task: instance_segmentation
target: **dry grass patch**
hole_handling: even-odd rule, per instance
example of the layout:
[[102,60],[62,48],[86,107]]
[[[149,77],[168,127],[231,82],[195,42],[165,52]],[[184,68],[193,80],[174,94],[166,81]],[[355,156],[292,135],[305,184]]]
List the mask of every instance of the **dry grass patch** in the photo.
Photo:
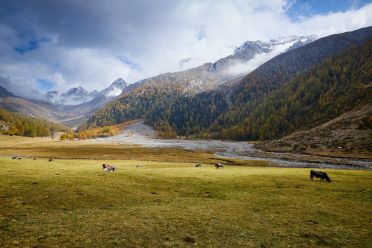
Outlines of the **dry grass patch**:
[[[155,161],[173,162],[214,163],[221,162],[232,165],[251,165],[252,161],[245,161],[234,159],[225,159],[216,157],[213,152],[190,150],[171,148],[153,148],[130,145],[102,144],[96,144],[84,141],[65,141],[53,140],[45,138],[29,138],[5,136],[0,136],[0,155],[5,156],[11,156],[15,155],[19,156],[32,157],[47,158],[51,157],[61,159],[76,159],[121,160],[132,160]],[[269,164],[265,161],[256,161],[255,166],[268,166]]]

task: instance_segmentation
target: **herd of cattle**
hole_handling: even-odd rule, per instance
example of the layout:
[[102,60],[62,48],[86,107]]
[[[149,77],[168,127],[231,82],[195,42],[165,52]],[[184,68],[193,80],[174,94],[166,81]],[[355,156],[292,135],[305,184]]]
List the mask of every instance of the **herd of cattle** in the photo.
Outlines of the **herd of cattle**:
[[[14,160],[22,160],[23,158],[24,157],[14,156],[11,158]],[[52,158],[48,158],[49,163],[50,162],[54,161],[54,159]],[[35,157],[34,156],[33,160],[37,160],[39,158]]]
[[[310,179],[312,182],[314,178],[320,178],[320,182],[329,182],[330,184],[331,180],[329,176],[328,176],[326,172],[320,171],[310,170]],[[102,163],[102,168],[104,172],[115,172],[116,169],[117,171],[117,167],[115,165],[103,164]],[[224,164],[222,163],[216,163],[215,166],[216,169],[223,168],[224,168]],[[12,159],[15,160],[20,160],[24,158],[17,156],[13,156]],[[194,166],[197,167],[202,167],[202,163],[198,163]],[[52,158],[48,158],[49,163],[55,160]],[[143,166],[139,164],[135,166],[137,167],[135,168],[139,168]],[[34,156],[33,160],[37,160],[39,158],[35,157]]]
[[[310,173],[310,180],[313,181],[314,177],[316,178],[320,178],[320,182],[329,182],[330,184],[331,180],[329,176],[328,176],[326,172],[320,171],[311,170]],[[103,171],[106,172],[113,172],[118,169],[117,168],[115,165],[104,164],[102,164]],[[223,168],[224,168],[224,164],[220,163],[216,163],[215,166],[216,169]],[[202,167],[202,163],[198,163],[194,166],[197,167]],[[136,165],[136,168],[142,167],[142,165]]]

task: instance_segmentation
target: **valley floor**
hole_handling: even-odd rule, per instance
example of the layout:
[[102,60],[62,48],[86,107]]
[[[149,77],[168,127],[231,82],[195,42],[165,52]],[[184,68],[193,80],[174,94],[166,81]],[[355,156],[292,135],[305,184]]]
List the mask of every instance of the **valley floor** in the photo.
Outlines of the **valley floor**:
[[[371,217],[372,201],[372,171],[325,170],[332,179],[332,183],[321,183],[309,180],[309,169],[255,167],[255,162],[249,162],[249,166],[227,166],[223,169],[215,169],[211,164],[204,164],[199,168],[195,168],[193,163],[122,160],[107,161],[99,160],[56,160],[52,162],[41,158],[37,160],[26,158],[18,161],[4,156],[0,161],[0,247],[187,247],[191,245],[201,247],[369,247],[372,243],[372,221]],[[104,173],[100,167],[103,162],[114,164],[119,168],[113,173]]]
[[198,140],[176,139],[158,139],[156,133],[153,128],[141,122],[137,122],[129,125],[118,135],[107,138],[99,138],[86,141],[91,144],[132,145],[137,145],[142,147],[163,149],[168,148],[184,149],[192,151],[205,151],[214,153],[220,158],[231,159],[248,160],[265,161],[274,166],[285,167],[292,167],[313,168],[311,167],[326,168],[357,169],[365,169],[372,170],[372,165],[371,154],[363,154],[363,156],[357,156],[347,157],[351,154],[342,154],[339,150],[325,153],[314,149],[312,153],[296,153],[284,150],[280,150],[276,152],[265,151],[259,148],[262,144],[243,142],[215,140]]
[[174,139],[158,139],[154,130],[141,122],[138,122],[130,125],[118,135],[110,137],[76,141],[61,141],[57,138],[52,140],[50,137],[40,138],[32,138],[0,135],[0,156],[10,156],[41,157],[46,158],[51,157],[65,159],[115,159],[156,161],[177,162],[196,162],[213,163],[220,162],[231,165],[246,165],[253,161],[260,166],[273,166],[291,168],[327,168],[372,170],[372,159],[361,159],[300,154],[277,152],[268,152],[255,148],[254,143],[214,140],[196,140]]

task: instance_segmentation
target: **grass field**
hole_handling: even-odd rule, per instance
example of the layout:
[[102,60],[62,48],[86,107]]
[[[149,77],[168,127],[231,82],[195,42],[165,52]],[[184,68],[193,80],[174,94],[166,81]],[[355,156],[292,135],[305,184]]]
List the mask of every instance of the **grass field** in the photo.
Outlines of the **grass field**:
[[[195,168],[193,163],[138,161],[133,160],[105,161],[117,165],[118,169],[115,173],[103,173],[101,169],[102,160],[58,160],[54,161],[25,159],[14,161],[4,156],[0,161],[0,247],[200,247],[372,247],[372,171],[354,171],[326,170],[332,179],[332,183],[323,183],[308,181],[309,169],[290,169],[263,167],[245,166],[227,166],[223,169],[216,169],[211,165],[205,165],[201,168]],[[142,164],[142,168],[136,168],[136,164]]]
[[[27,157],[49,158],[51,157],[61,159],[118,160],[137,160],[146,161],[169,162],[176,162],[213,163],[222,162],[229,165],[252,165],[253,161],[247,161],[232,159],[218,158],[211,152],[205,151],[189,150],[173,148],[159,148],[143,147],[132,145],[108,144],[99,144],[88,141],[61,141],[57,139],[53,140],[49,138],[31,138],[12,136],[8,136],[0,135],[0,157],[18,156]],[[269,166],[270,163],[263,161],[256,161],[253,165],[260,166]]]

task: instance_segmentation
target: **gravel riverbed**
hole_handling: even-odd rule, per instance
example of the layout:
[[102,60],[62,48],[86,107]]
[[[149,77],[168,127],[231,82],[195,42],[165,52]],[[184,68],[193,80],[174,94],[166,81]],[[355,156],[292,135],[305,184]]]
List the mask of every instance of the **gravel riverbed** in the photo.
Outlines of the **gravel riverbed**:
[[334,158],[314,156],[294,154],[269,153],[256,149],[252,143],[244,142],[213,140],[196,140],[174,139],[163,139],[157,138],[156,132],[149,126],[142,122],[138,122],[129,126],[118,135],[107,138],[98,138],[91,141],[95,143],[128,144],[138,145],[148,147],[170,147],[193,150],[202,150],[214,152],[218,157],[225,158],[233,158],[245,160],[263,160],[268,161],[274,166],[282,167],[305,168],[321,168],[344,169],[353,169],[372,170],[372,160],[364,160],[341,158]]

